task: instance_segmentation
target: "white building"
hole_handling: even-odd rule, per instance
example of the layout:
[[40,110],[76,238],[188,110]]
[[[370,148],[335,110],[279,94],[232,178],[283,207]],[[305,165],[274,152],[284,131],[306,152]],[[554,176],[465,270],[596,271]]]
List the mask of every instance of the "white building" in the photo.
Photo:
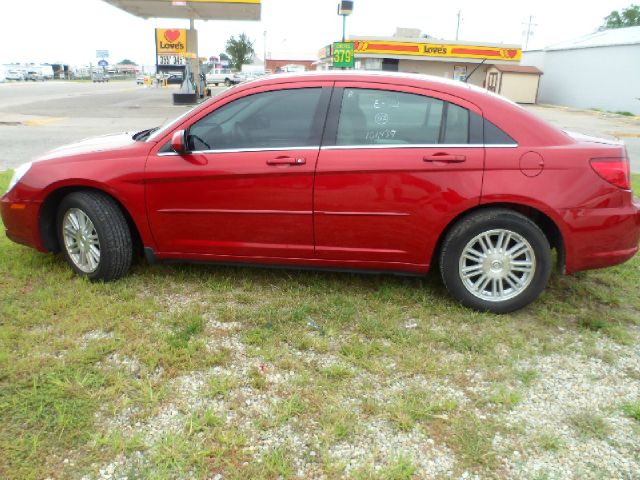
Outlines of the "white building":
[[625,111],[640,115],[640,26],[600,31],[572,40],[556,44],[541,50],[524,51],[521,64],[535,66],[544,72],[540,82],[538,102],[584,108],[595,108],[610,111]]

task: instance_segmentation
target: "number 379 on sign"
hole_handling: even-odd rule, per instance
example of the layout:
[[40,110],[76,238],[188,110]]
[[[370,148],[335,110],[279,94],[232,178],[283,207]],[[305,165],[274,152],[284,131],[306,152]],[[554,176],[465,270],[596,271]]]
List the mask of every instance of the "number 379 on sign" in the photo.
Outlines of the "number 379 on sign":
[[336,42],[333,46],[333,68],[354,68],[354,48],[353,43],[349,42]]

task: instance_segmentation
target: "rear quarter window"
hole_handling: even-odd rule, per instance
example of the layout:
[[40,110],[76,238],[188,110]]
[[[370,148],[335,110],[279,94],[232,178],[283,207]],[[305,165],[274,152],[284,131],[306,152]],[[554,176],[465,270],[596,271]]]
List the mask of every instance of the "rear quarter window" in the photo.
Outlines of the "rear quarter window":
[[515,140],[501,129],[491,122],[484,118],[484,143],[487,145],[514,145],[518,143]]

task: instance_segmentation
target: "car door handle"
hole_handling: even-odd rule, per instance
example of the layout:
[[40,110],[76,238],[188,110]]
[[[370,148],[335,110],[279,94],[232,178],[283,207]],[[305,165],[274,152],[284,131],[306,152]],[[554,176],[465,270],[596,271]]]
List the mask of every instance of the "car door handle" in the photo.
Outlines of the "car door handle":
[[302,165],[306,163],[306,159],[301,157],[295,157],[297,158],[286,156],[279,156],[279,157],[268,159],[266,163],[269,165]]
[[424,156],[422,161],[434,163],[436,162],[451,163],[460,163],[466,161],[466,156],[462,155],[458,155],[448,154],[443,152],[439,152],[432,155]]

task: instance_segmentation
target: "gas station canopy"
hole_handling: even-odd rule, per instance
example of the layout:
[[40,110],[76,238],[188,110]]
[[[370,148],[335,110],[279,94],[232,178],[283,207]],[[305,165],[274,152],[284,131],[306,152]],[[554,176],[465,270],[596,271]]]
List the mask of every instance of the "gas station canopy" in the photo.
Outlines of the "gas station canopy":
[[188,0],[184,1],[170,0],[104,0],[105,2],[136,16],[144,18],[179,18],[201,20],[261,20],[261,0]]

